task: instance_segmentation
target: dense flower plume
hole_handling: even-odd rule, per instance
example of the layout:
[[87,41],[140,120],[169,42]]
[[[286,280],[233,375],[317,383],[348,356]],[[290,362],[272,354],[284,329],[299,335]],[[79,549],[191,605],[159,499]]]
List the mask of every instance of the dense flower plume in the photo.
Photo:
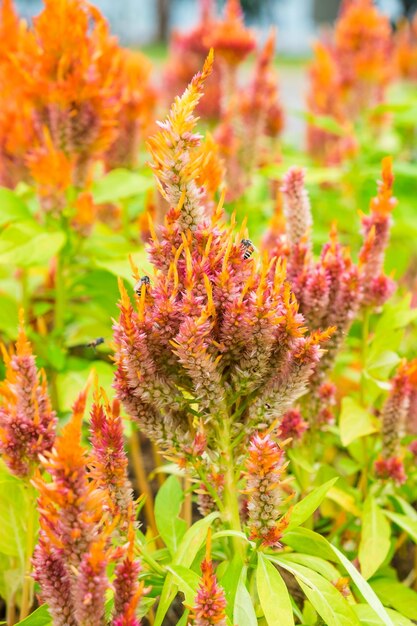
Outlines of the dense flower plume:
[[95,397],[91,412],[90,438],[93,451],[91,465],[91,473],[96,483],[97,487],[110,496],[111,504],[111,513],[113,518],[117,517],[119,530],[126,531],[131,520],[132,510],[132,487],[128,478],[128,460],[124,449],[123,426],[122,419],[120,415],[120,404],[116,399],[110,404],[103,390],[96,390]]
[[211,534],[209,533],[206,544],[206,554],[204,559],[201,564],[202,577],[192,610],[192,622],[193,626],[226,626],[226,599],[224,590],[218,583],[211,557]]
[[411,21],[406,20],[399,24],[398,30],[396,36],[396,50],[395,48],[397,65],[400,76],[413,81],[417,81],[417,13]]
[[407,431],[413,431],[411,423],[414,410],[417,385],[417,363],[414,359],[411,363],[403,362],[391,382],[391,388],[381,412],[382,448],[381,454],[375,463],[375,471],[377,476],[383,479],[391,479],[400,484],[406,481],[407,477],[403,462],[404,452],[401,448],[401,439]]
[[[246,238],[244,227],[236,235],[233,227],[224,224],[221,206],[211,212],[204,202],[204,195],[195,182],[200,163],[191,157],[200,137],[191,134],[195,122],[192,111],[199,99],[204,78],[208,73],[211,61],[209,56],[202,74],[198,74],[182,97],[175,102],[161,132],[149,142],[157,178],[162,191],[172,204],[164,225],[154,237],[148,249],[156,272],[148,281],[141,280],[141,287],[133,305],[125,289],[121,286],[120,318],[115,327],[117,350],[116,390],[128,413],[153,440],[182,456],[185,448],[191,450],[196,436],[202,437],[214,458],[220,454],[214,441],[228,420],[234,431],[246,433],[283,415],[306,390],[310,376],[321,356],[320,344],[328,339],[327,331],[307,335],[295,299],[287,282],[284,266],[277,261],[273,268],[267,258],[259,260],[252,254],[253,246]],[[196,454],[189,457],[195,462]]]
[[284,450],[274,441],[269,433],[255,433],[251,438],[248,451],[248,458],[246,466],[247,472],[247,481],[246,492],[248,496],[247,508],[248,512],[248,521],[250,532],[250,538],[259,542],[264,547],[279,547],[281,538],[289,520],[288,516],[283,517],[280,509],[282,502],[282,475],[287,465],[284,461]]
[[31,29],[15,15],[11,2],[7,0],[2,7],[0,30],[12,41],[7,54],[0,55],[0,80],[3,95],[0,110],[0,175],[2,184],[14,187],[20,179],[33,179],[39,188],[41,204],[48,210],[55,204],[65,200],[64,190],[71,184],[82,187],[88,182],[91,165],[98,159],[106,158],[108,165],[134,164],[139,136],[143,136],[149,123],[149,113],[154,107],[155,95],[149,84],[149,62],[142,56],[122,49],[110,33],[106,21],[97,9],[83,0],[45,1],[43,11],[35,18]]
[[284,257],[287,261],[287,274],[301,311],[310,329],[315,330],[331,327],[335,330],[327,345],[326,352],[316,372],[313,385],[317,393],[310,395],[310,399],[316,395],[317,401],[309,418],[317,422],[331,420],[331,407],[334,402],[334,391],[331,392],[324,380],[360,307],[382,305],[392,293],[394,284],[383,272],[384,255],[388,242],[392,211],[397,202],[392,195],[393,179],[391,158],[385,158],[382,164],[382,179],[378,184],[378,195],[370,201],[370,215],[361,215],[364,241],[359,254],[359,261],[357,265],[353,262],[349,250],[340,243],[336,227],[332,228],[329,242],[323,246],[320,257],[317,261],[313,259],[311,233],[312,220],[309,199],[304,186],[304,171],[299,168],[291,168],[285,176],[282,188],[285,223],[285,233],[271,232],[265,235],[265,244],[277,259]]
[[345,4],[338,19],[331,39],[315,44],[315,56],[310,67],[310,85],[307,102],[310,113],[314,116],[326,116],[333,118],[335,129],[321,127],[312,120],[307,129],[307,141],[309,153],[328,164],[338,163],[355,152],[355,141],[352,124],[360,114],[384,99],[385,89],[394,76],[393,57],[393,40],[388,18],[378,11],[372,0],[352,0]]
[[21,315],[20,327],[15,353],[9,354],[3,347],[3,356],[6,367],[6,378],[0,385],[0,395],[2,399],[0,407],[0,452],[10,471],[18,476],[23,477],[29,476],[39,463],[39,456],[51,450],[55,439],[56,416],[51,407],[44,371],[38,372],[31,346],[26,336]]
[[[113,560],[120,558],[120,550],[112,547],[112,533],[123,512],[122,505],[117,502],[117,483],[123,482],[122,487],[126,488],[124,457],[120,449],[117,409],[108,417],[97,404],[92,410],[92,472],[88,471],[88,451],[81,445],[81,430],[86,401],[85,390],[75,403],[71,420],[63,429],[51,452],[47,452],[42,459],[43,468],[49,475],[50,480],[38,474],[33,481],[39,492],[40,534],[33,560],[35,578],[40,584],[42,597],[47,603],[55,625],[80,625],[102,626],[105,621],[105,609],[106,593],[110,586],[107,571],[108,564]],[[132,546],[133,518],[133,503],[131,499],[127,507],[127,525],[125,531],[129,536],[129,548],[123,559],[116,567],[114,588],[121,594],[115,605],[114,623],[135,626],[139,623],[135,618],[134,611],[142,590],[137,581],[136,575],[140,566],[133,558]],[[116,470],[114,476],[109,473],[108,459],[114,452],[116,457],[113,462]],[[100,436],[96,431],[100,424],[104,431]],[[119,515],[113,518],[116,503]]]
[[214,137],[225,165],[225,178],[227,185],[227,199],[234,199],[240,196],[250,183],[254,168],[270,157],[270,138],[278,138],[283,128],[283,114],[273,62],[275,50],[275,36],[272,32],[263,46],[258,49],[252,78],[244,84],[239,84],[238,69],[248,54],[256,50],[254,34],[244,25],[243,13],[239,0],[227,0],[223,17],[216,17],[212,1],[201,0],[201,20],[193,30],[183,33],[175,33],[172,40],[172,57],[166,70],[167,94],[170,98],[184,88],[201,66],[211,47],[215,50],[216,59],[211,76],[206,79],[205,96],[196,109],[204,115],[217,118],[218,123],[214,131]]

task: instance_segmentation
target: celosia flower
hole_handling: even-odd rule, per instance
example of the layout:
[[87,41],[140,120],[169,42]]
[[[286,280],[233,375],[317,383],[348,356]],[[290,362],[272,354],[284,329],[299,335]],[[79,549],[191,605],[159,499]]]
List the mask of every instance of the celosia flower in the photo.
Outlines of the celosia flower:
[[45,531],[41,530],[39,539],[33,555],[34,578],[39,584],[41,588],[43,600],[47,602],[50,615],[52,617],[54,626],[79,626],[75,616],[75,609],[71,592],[71,577],[63,558],[62,549],[53,545]]
[[314,118],[307,126],[307,148],[310,154],[319,160],[330,165],[338,164],[346,158],[355,154],[357,147],[353,132],[352,123],[343,106],[343,99],[341,93],[341,75],[333,47],[319,41],[313,47],[314,56],[309,68],[309,88],[307,96],[308,111],[314,116],[331,116],[335,121],[335,131],[326,130],[314,124]]
[[[265,239],[269,252],[282,262],[283,257],[287,260],[287,274],[298,303],[309,329],[314,330],[329,327],[334,329],[310,385],[311,390],[305,411],[310,422],[317,424],[332,420],[331,406],[335,403],[328,390],[322,386],[356,314],[361,306],[380,304],[389,291],[388,282],[382,274],[384,255],[388,239],[390,223],[390,212],[395,204],[392,195],[392,185],[393,179],[390,160],[383,160],[383,180],[378,186],[378,195],[371,203],[371,214],[362,218],[365,239],[360,255],[360,261],[357,266],[352,261],[349,250],[341,245],[334,225],[330,234],[330,241],[323,246],[319,260],[313,258],[310,231],[312,221],[309,202],[304,187],[303,171],[293,167],[285,176],[282,190],[286,232],[282,235],[274,226]],[[386,286],[384,290],[381,286],[382,281]]]
[[394,288],[393,282],[383,274],[383,266],[386,248],[388,244],[390,230],[392,222],[391,213],[397,203],[392,193],[394,178],[392,170],[392,157],[386,157],[382,163],[382,180],[378,182],[378,195],[372,199],[370,207],[370,215],[362,216],[363,235],[365,240],[359,256],[361,267],[361,283],[363,291],[363,304],[373,306],[382,305],[390,296]]
[[283,416],[278,429],[280,440],[284,441],[290,438],[294,440],[301,439],[304,433],[308,428],[308,423],[304,421],[300,411],[296,409],[292,409],[283,415]]
[[158,442],[168,454],[188,461],[187,450],[192,449],[196,434],[203,427],[207,443],[205,453],[209,465],[219,473],[223,473],[224,459],[217,443],[225,423],[231,424],[233,435],[242,440],[261,424],[268,424],[282,416],[307,389],[310,377],[321,355],[320,343],[326,343],[328,336],[326,332],[307,335],[293,295],[287,282],[283,264],[258,259],[253,247],[243,243],[248,239],[244,228],[236,235],[233,225],[225,226],[221,205],[214,211],[207,206],[204,191],[198,188],[196,182],[200,174],[201,162],[193,159],[195,142],[182,137],[194,129],[193,109],[200,98],[203,78],[208,74],[209,60],[204,72],[195,77],[181,99],[177,99],[161,132],[149,142],[156,173],[165,196],[171,204],[164,225],[153,236],[148,250],[154,267],[149,293],[146,285],[134,296],[135,306],[121,284],[120,318],[115,328],[117,372],[115,386],[127,412],[153,440]]
[[106,156],[106,164],[109,169],[120,167],[132,167],[137,163],[140,141],[147,137],[151,124],[157,97],[155,91],[150,84],[151,64],[142,52],[123,49],[118,49],[115,61],[118,65],[116,81],[117,92],[116,96],[120,106],[117,116],[117,136],[107,151]]
[[128,537],[128,547],[124,559],[117,566],[115,570],[115,579],[113,584],[114,592],[114,608],[112,626],[140,626],[140,622],[136,615],[136,609],[142,596],[145,592],[143,583],[139,582],[138,577],[141,570],[141,566],[139,561],[134,559],[134,528],[132,523],[130,523]]
[[83,556],[78,569],[77,583],[73,593],[75,610],[75,616],[78,624],[92,626],[102,626],[105,618],[105,596],[108,585],[108,580],[106,574],[106,568],[108,564],[109,556],[106,549],[107,538],[104,534],[92,542],[88,550]]
[[196,595],[192,612],[193,626],[226,626],[226,599],[224,590],[218,583],[215,573],[211,557],[211,535],[209,531],[206,546],[206,554],[204,559],[201,564],[202,578]]
[[405,20],[398,25],[395,39],[396,47],[395,45],[396,59],[399,72],[402,77],[415,81],[417,78],[417,15],[415,15],[411,21]]
[[246,467],[247,471],[247,483],[246,492],[248,496],[247,508],[248,512],[248,523],[250,530],[250,539],[257,541],[264,547],[279,547],[281,537],[288,523],[288,518],[281,515],[280,508],[282,501],[282,491],[280,487],[282,476],[287,465],[284,461],[284,452],[272,438],[270,434],[257,433],[251,438],[249,447]]
[[254,50],[256,43],[253,33],[244,26],[243,13],[239,0],[227,0],[224,12],[224,19],[216,22],[208,38],[209,45],[214,48],[217,54],[230,66],[235,66],[242,62],[250,52]]
[[[215,469],[210,469],[207,479],[207,483],[202,482],[198,489],[196,489],[198,510],[202,516],[206,516],[217,509],[217,505],[212,491],[213,489],[216,495],[221,501],[224,489],[224,476],[216,471]],[[208,484],[212,487],[210,491],[207,485]]]
[[330,41],[318,44],[310,76],[311,82],[308,99],[309,109],[313,115],[329,116],[335,120],[335,132],[321,129],[314,126],[314,119],[308,128],[308,147],[313,154],[328,163],[338,163],[355,151],[355,140],[352,134],[350,122],[355,121],[361,113],[383,100],[385,89],[393,75],[391,27],[388,18],[378,11],[371,0],[351,0],[342,10],[335,26],[334,34]]
[[55,439],[56,416],[52,409],[47,389],[46,377],[44,371],[38,372],[31,346],[25,334],[23,323],[23,313],[20,313],[20,325],[15,354],[9,354],[3,347],[3,356],[6,367],[6,378],[0,385],[0,394],[2,401],[0,408],[0,453],[11,472],[21,477],[26,477],[30,475],[39,463],[39,455],[44,454],[51,450]]
[[[42,599],[46,602],[55,625],[62,626],[103,626],[105,613],[106,591],[112,585],[107,575],[107,565],[119,556],[120,549],[112,550],[112,534],[118,519],[111,520],[109,514],[116,499],[117,487],[124,488],[125,457],[120,448],[119,417],[116,409],[109,415],[102,415],[97,403],[92,410],[94,424],[92,437],[95,448],[95,462],[89,471],[87,450],[81,445],[81,427],[86,401],[86,390],[75,403],[71,420],[65,425],[52,450],[42,457],[42,465],[49,475],[49,480],[39,474],[32,481],[39,491],[40,534],[33,560],[35,579],[40,583]],[[138,600],[143,590],[136,579],[140,566],[133,559],[134,523],[133,504],[130,500],[125,514],[129,545],[124,560],[116,565],[114,587],[120,595],[115,601],[114,625],[138,626],[134,613]],[[110,447],[114,442],[116,491],[111,483],[105,491],[104,481],[110,481],[108,464]],[[101,425],[104,431],[101,438],[95,430]]]
[[[381,91],[391,77],[392,65],[389,58],[392,53],[391,27],[388,18],[380,12],[371,0],[352,0],[347,6],[336,23],[335,34],[334,33],[336,51],[341,69],[343,73],[342,81],[344,90],[352,88],[353,92],[350,99],[349,106],[354,107],[370,105],[379,97]],[[360,101],[355,103],[354,98]]]
[[60,548],[67,565],[78,568],[85,554],[97,537],[97,522],[101,518],[103,503],[106,499],[88,478],[87,465],[87,452],[81,444],[81,425],[86,402],[86,392],[82,392],[74,405],[71,421],[64,427],[51,452],[45,454],[41,464],[50,475],[53,481],[47,482],[39,476],[34,482],[40,493],[40,525],[45,538],[49,539],[55,547]]
[[118,526],[123,532],[127,530],[132,512],[132,487],[128,478],[128,460],[124,449],[123,428],[119,402],[115,400],[110,404],[103,390],[95,390],[94,401],[91,411],[90,439],[92,447],[91,471],[97,487],[105,492],[106,496],[110,495],[111,507],[111,515],[119,519]]
[[[196,121],[192,114],[202,95],[202,85],[211,72],[213,57],[212,53],[208,56],[201,73],[196,74],[189,86],[181,98],[176,99],[167,120],[163,123],[159,123],[161,130],[158,134],[148,140],[148,145],[153,157],[152,166],[156,175],[159,190],[170,206],[176,206],[184,193],[184,199],[181,214],[181,220],[184,230],[188,228],[194,229],[201,218],[202,207],[200,203],[201,191],[196,183],[198,177],[200,164],[202,157],[195,159],[196,151],[201,139],[200,135],[193,133]],[[165,166],[169,163],[170,167]]]
[[[209,42],[211,34],[215,28],[213,0],[200,0],[200,18],[197,24],[190,30],[186,32],[173,32],[171,38],[167,65],[164,72],[164,91],[169,105],[176,95],[183,92],[192,78],[202,66],[211,46]],[[216,64],[211,75],[205,83],[205,98],[198,103],[197,111],[206,117],[217,118],[220,112],[221,90],[221,75],[220,66]]]
[[95,220],[97,216],[101,217],[107,224],[111,221],[107,215],[103,216],[99,210],[99,206],[94,203],[93,197],[90,192],[85,191],[78,195],[74,203],[74,213],[71,222],[72,227],[81,235],[85,237],[89,235],[94,225]]
[[400,484],[406,481],[406,477],[400,447],[400,441],[405,432],[406,426],[406,421],[410,404],[410,397],[412,389],[412,382],[416,377],[416,372],[417,364],[414,362],[401,364],[397,373],[392,380],[390,392],[381,413],[382,437],[382,450],[381,457],[376,461],[375,466],[376,475],[381,478],[385,479],[390,478]]
[[59,214],[66,205],[67,201],[66,193],[72,182],[72,175],[74,166],[74,162],[61,150],[56,148],[53,143],[48,129],[44,128],[42,145],[29,153],[26,160],[31,176],[35,183],[41,206],[45,211]]

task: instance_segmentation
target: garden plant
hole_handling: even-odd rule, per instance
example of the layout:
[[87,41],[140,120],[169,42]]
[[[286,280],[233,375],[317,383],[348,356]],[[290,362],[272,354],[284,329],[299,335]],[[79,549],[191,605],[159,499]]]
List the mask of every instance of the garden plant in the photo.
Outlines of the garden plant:
[[45,0],[42,12],[29,24],[19,17],[11,0],[2,0],[0,14],[0,323],[1,345],[0,420],[0,620],[8,626],[321,626],[408,626],[417,622],[417,259],[415,255],[417,178],[415,77],[417,73],[415,22],[399,24],[396,33],[371,0],[344,1],[334,30],[315,47],[308,71],[305,148],[290,146],[280,136],[286,119],[277,88],[274,32],[261,44],[246,26],[239,0],[228,0],[220,16],[208,0],[201,1],[201,21],[192,31],[174,34],[162,82],[144,54],[121,47],[98,8],[82,0]]

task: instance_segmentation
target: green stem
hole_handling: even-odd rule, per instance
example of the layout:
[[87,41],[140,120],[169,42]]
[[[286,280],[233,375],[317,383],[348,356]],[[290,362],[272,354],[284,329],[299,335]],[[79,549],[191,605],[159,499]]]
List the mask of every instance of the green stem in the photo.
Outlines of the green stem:
[[25,323],[29,322],[28,321],[29,307],[29,300],[28,277],[28,270],[25,268],[21,268],[21,305],[23,309]]
[[32,569],[32,561],[35,539],[35,528],[37,504],[36,500],[36,492],[30,483],[27,484],[28,494],[28,508],[27,527],[26,538],[25,561],[25,570],[22,591],[22,595],[20,613],[20,620],[24,619],[29,614],[33,601],[33,596],[34,582],[31,575]]
[[[370,325],[370,319],[371,311],[368,306],[364,311],[363,317],[361,351],[361,368],[360,399],[362,407],[366,408],[365,385],[365,381],[364,372],[368,356],[369,331]],[[365,435],[362,439],[363,465],[359,483],[364,499],[367,497],[368,487],[369,454],[368,451],[368,442]]]
[[[240,517],[237,480],[235,474],[235,462],[230,432],[230,425],[226,419],[218,439],[222,454],[222,462],[224,478],[223,507],[223,518],[230,529],[240,532],[242,531]],[[234,552],[240,554],[243,560],[245,554],[245,547],[240,539],[236,537],[232,537],[232,541]]]
[[65,280],[65,265],[63,252],[61,251],[57,256],[55,279],[55,297],[54,320],[54,330],[60,344],[63,342],[63,338],[65,326],[66,293]]

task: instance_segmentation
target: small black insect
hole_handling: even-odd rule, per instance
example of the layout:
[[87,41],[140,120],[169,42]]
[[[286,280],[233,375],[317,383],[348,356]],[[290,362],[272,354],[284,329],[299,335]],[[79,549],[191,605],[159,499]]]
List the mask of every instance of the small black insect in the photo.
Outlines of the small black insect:
[[94,348],[94,349],[98,346],[104,343],[105,341],[103,337],[99,337],[95,339],[94,339],[86,344],[87,347]]
[[134,290],[139,297],[141,294],[141,289],[143,285],[146,285],[146,287],[150,286],[150,277],[145,275],[138,280],[134,287]]
[[256,248],[250,239],[242,239],[241,244],[242,249],[243,247],[243,258],[246,260],[250,258]]

